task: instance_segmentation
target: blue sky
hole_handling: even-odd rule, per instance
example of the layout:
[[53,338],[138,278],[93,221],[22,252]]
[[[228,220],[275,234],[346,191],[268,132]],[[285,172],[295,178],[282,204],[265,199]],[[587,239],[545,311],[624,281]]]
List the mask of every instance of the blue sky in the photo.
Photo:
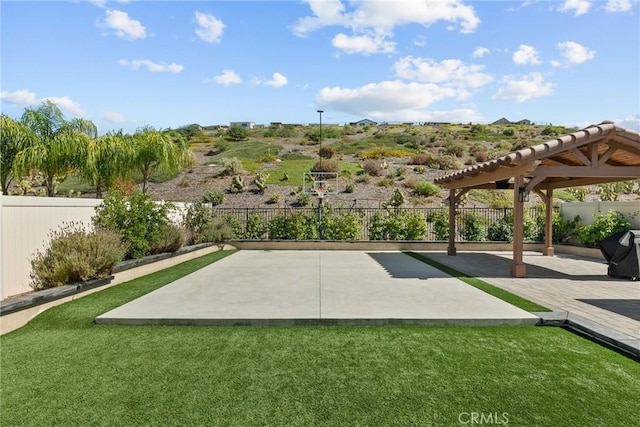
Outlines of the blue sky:
[[491,122],[502,117],[580,127],[610,119],[627,128],[640,130],[640,8],[637,0],[499,1],[426,0],[360,1],[333,0],[303,1],[1,1],[0,6],[0,92],[2,113],[18,118],[26,107],[37,106],[46,98],[58,104],[68,118],[83,117],[97,124],[101,132],[122,129],[129,132],[147,124],[161,129],[196,123],[203,125],[224,124],[235,121],[302,123],[318,123],[318,109],[324,110],[323,123],[341,123],[367,118],[390,122]]

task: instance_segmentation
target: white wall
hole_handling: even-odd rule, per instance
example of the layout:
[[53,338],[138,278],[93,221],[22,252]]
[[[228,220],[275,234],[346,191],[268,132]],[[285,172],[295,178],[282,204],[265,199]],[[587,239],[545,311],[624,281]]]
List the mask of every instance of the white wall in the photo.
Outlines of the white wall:
[[7,196],[2,195],[0,199],[0,244],[0,300],[15,295],[31,291],[29,275],[31,271],[30,260],[35,251],[44,249],[50,233],[58,229],[63,223],[76,222],[89,225],[96,208],[103,201],[98,199],[57,198],[41,197]]
[[610,211],[615,210],[625,215],[631,223],[633,229],[640,229],[640,201],[623,202],[619,201],[606,202],[603,201],[599,202],[566,202],[560,204],[560,214],[566,219],[571,220],[576,216],[580,216],[581,223],[587,225],[591,224],[594,219],[594,215],[600,212],[604,214]]

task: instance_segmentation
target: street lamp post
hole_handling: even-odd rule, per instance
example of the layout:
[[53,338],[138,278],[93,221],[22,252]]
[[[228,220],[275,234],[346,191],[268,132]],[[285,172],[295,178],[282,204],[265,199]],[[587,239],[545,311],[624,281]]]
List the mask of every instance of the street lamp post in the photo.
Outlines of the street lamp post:
[[322,157],[321,153],[322,145],[322,116],[323,110],[316,110],[319,114],[319,156],[320,168],[322,168]]
[[[323,197],[319,197],[318,202],[318,209],[319,225],[318,229],[320,241],[324,238],[323,214]],[[319,114],[319,167],[321,172],[323,172],[322,165],[322,156],[321,152],[322,146],[322,116],[323,110],[316,110]]]

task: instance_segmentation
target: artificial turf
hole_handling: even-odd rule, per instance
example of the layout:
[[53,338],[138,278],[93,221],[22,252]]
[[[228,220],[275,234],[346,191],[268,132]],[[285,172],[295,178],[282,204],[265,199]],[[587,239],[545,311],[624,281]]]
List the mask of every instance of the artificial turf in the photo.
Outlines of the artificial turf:
[[229,252],[218,252],[47,310],[23,328],[0,338],[0,425],[206,425],[243,426],[266,425],[361,425],[366,426],[403,425],[445,426],[467,424],[473,414],[514,426],[633,426],[637,425],[637,397],[640,393],[640,364],[559,328],[525,326],[511,327],[188,327],[159,326],[98,326],[91,322],[98,315],[219,259]]

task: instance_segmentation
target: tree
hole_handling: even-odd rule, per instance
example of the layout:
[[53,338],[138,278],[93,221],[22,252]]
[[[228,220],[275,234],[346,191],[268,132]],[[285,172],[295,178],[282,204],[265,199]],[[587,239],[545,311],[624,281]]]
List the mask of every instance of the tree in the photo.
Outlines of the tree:
[[0,117],[0,161],[1,189],[2,193],[7,194],[10,185],[14,178],[14,161],[19,152],[32,143],[34,139],[33,133],[22,123],[2,114]]
[[77,118],[67,121],[59,108],[53,102],[46,100],[38,109],[26,109],[21,119],[22,123],[36,136],[31,143],[17,154],[14,163],[15,172],[20,175],[26,175],[35,169],[43,173],[47,196],[54,197],[56,180],[66,177],[70,173],[81,167],[86,157],[86,147],[90,138],[96,138],[97,128],[93,122],[85,119]]
[[117,132],[110,132],[101,137],[95,138],[88,142],[86,152],[86,160],[82,170],[83,177],[89,181],[96,187],[96,198],[102,198],[103,194],[103,190],[111,188],[118,178],[123,178],[130,174],[131,167],[130,164],[134,154],[131,142],[131,136],[124,134],[121,130]]
[[146,193],[150,177],[152,173],[157,171],[170,172],[178,172],[189,158],[189,151],[185,143],[174,143],[168,133],[159,131],[151,127],[144,127],[136,132],[133,136],[132,140],[133,144],[133,156],[131,165],[133,169],[139,171],[142,176],[142,192]]

